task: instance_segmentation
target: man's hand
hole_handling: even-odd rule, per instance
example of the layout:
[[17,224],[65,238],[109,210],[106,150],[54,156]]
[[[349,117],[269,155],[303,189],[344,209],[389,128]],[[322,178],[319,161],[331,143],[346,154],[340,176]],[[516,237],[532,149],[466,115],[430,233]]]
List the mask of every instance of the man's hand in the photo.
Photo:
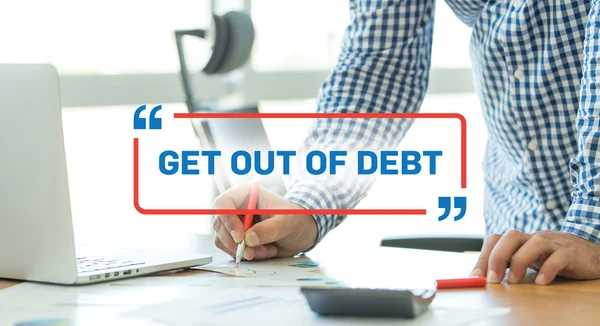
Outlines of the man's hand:
[[[317,237],[317,224],[311,215],[262,215],[255,219],[255,223],[245,234],[246,249],[243,257],[248,260],[255,260],[276,257],[290,257],[308,249],[315,244]],[[213,225],[216,234],[215,243],[217,247],[235,258],[237,247],[244,237],[244,228],[240,217],[235,215],[222,215],[215,218]],[[246,201],[250,191],[250,184],[233,187],[222,194],[215,200],[215,208],[220,209],[245,209]],[[261,187],[258,199],[257,209],[302,209],[302,207],[287,201],[283,198]]]
[[529,267],[538,271],[535,283],[539,285],[546,285],[553,281],[557,275],[575,279],[600,279],[600,246],[591,242],[569,233],[550,231],[544,231],[532,234],[523,233],[516,230],[512,230],[503,235],[494,234],[488,237],[485,242],[478,260],[471,274],[473,276],[487,276],[489,283],[499,283],[505,278],[506,268],[510,268],[508,283],[521,283]]

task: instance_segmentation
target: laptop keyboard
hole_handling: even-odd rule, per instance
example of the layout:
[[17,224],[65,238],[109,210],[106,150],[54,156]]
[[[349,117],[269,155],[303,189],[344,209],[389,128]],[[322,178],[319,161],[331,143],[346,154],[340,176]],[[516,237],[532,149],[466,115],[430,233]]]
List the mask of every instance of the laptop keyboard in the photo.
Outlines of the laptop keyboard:
[[112,259],[100,257],[78,257],[77,260],[77,265],[78,273],[84,273],[124,267],[144,264],[146,262],[138,261]]

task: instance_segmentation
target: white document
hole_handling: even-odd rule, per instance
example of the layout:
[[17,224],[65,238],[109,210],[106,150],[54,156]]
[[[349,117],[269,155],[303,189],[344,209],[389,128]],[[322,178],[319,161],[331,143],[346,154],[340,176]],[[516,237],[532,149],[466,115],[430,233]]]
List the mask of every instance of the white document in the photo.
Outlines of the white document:
[[397,248],[380,248],[376,250],[360,252],[349,252],[341,251],[333,256],[329,253],[320,256],[317,251],[309,256],[301,256],[293,258],[281,258],[258,261],[242,261],[237,270],[232,260],[217,262],[208,265],[196,267],[197,269],[217,272],[238,278],[251,278],[263,280],[266,287],[277,281],[281,281],[302,286],[317,286],[332,287],[336,286],[407,289],[433,289],[437,278],[460,278],[468,276],[477,258],[475,255],[427,252],[431,259],[422,260],[422,251],[416,250],[402,250],[400,256]]
[[0,326],[30,325],[49,325],[72,326],[99,326],[116,325],[139,326],[164,326],[165,324],[155,322],[145,318],[130,317],[119,314],[110,309],[62,307],[58,306],[45,307],[41,306],[32,306],[25,309],[15,310],[15,307],[0,307]]
[[142,286],[117,286],[118,282],[81,286],[65,286],[25,282],[0,291],[0,306],[18,308],[34,306],[81,306],[124,307],[134,307],[182,298],[199,293],[189,287],[181,286],[162,286],[159,291],[155,288]]
[[154,321],[170,325],[246,325],[277,326],[284,325],[288,326],[299,325],[408,325],[457,325],[487,319],[505,314],[510,310],[506,308],[492,309],[472,309],[457,307],[434,307],[422,315],[413,319],[391,318],[359,318],[323,317],[313,313],[299,289],[256,289],[238,288],[215,293],[210,296],[198,296],[149,306],[127,312],[126,316],[148,318]]
[[264,286],[276,286],[278,281],[299,286],[309,285],[310,286],[331,286],[342,285],[340,281],[328,274],[326,269],[318,262],[307,257],[297,257],[295,258],[283,258],[260,261],[243,261],[236,269],[235,262],[232,261],[196,267],[197,269],[211,271],[237,277],[263,280]]
[[61,325],[84,325],[88,326],[127,325],[133,326],[142,325],[163,325],[141,317],[128,317],[120,314],[149,305],[190,297],[200,296],[209,297],[231,288],[259,289],[264,288],[297,288],[295,283],[256,278],[229,277],[214,273],[203,273],[183,275],[141,277],[84,286],[64,286],[29,282],[25,282],[0,291],[0,326],[12,326],[24,322],[33,323],[39,320],[59,320]]
[[[62,286],[29,282],[25,282],[0,291],[0,326],[12,326],[21,323],[36,325],[69,325],[103,326],[108,325],[147,325],[152,326],[161,324],[142,318],[125,317],[121,313],[147,305],[177,299],[199,294],[190,287],[170,286],[155,287],[135,286],[114,286],[119,282],[82,286]],[[46,322],[50,320],[57,322],[52,323]]]

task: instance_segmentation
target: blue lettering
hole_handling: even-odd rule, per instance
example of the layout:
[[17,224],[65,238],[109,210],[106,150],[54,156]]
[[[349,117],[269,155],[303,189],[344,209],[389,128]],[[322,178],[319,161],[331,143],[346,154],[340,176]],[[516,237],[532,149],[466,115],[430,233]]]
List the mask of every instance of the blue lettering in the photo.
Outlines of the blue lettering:
[[[172,175],[178,172],[178,158],[179,158],[177,153],[173,151],[165,151],[160,154],[159,159],[159,168],[160,172],[166,175]],[[175,160],[168,163],[165,162],[168,155],[169,156]],[[169,168],[165,167],[167,166],[171,168]]]
[[346,156],[348,152],[344,151],[331,151],[330,154],[331,158],[330,165],[330,174],[335,176],[336,172],[336,167],[339,166],[344,166],[346,161],[342,160],[338,160],[338,156]]
[[[421,166],[419,162],[421,155],[416,151],[402,151],[402,174],[411,174],[413,175],[418,174],[421,170]],[[411,169],[409,169],[409,168],[411,165],[415,167]],[[409,160],[409,156],[413,158]]]
[[[358,151],[358,174],[361,175],[369,175],[375,173],[377,170],[377,163],[378,161],[377,156],[374,152],[370,151]],[[370,168],[366,169],[365,168],[365,161],[364,159],[368,157],[369,158],[371,163]]]
[[221,151],[217,151],[209,150],[211,151],[206,150],[208,151],[202,151],[202,156],[206,156],[208,159],[208,174],[210,175],[214,175],[215,165],[215,157],[221,155]]
[[[247,152],[243,150],[239,150],[239,151],[234,152],[231,158],[231,166],[233,173],[237,174],[238,175],[244,175],[250,172],[251,168],[251,155]],[[244,160],[244,164],[242,169],[238,168],[239,162],[238,157],[242,157],[246,160]]]
[[435,175],[436,173],[436,157],[438,156],[442,156],[442,151],[424,151],[422,156],[426,156],[430,158],[430,173],[431,175]]
[[394,168],[391,168],[388,166],[396,164],[396,160],[388,157],[391,156],[396,156],[398,155],[398,151],[382,151],[381,154],[381,174],[383,175],[387,175],[398,174],[398,170]]
[[289,168],[290,170],[290,157],[296,155],[296,152],[294,151],[277,151],[276,154],[283,157],[283,173],[284,175],[288,175],[290,173]]
[[196,175],[200,173],[199,169],[190,169],[189,167],[190,165],[195,166],[197,165],[197,160],[194,160],[190,159],[190,156],[197,156],[199,155],[199,151],[182,151],[182,158],[181,162],[182,170],[182,174],[184,175],[188,174],[192,174]]
[[[326,171],[326,156],[323,152],[316,150],[313,151],[309,152],[306,158],[306,162],[307,170],[310,174],[315,175],[319,175]],[[317,156],[320,160],[318,169],[315,169],[313,165],[314,162],[313,157]]]
[[262,169],[261,164],[261,155],[260,151],[256,151],[254,152],[255,158],[255,171],[260,175],[267,175],[273,172],[274,168],[274,153],[273,151],[269,151],[267,152],[268,160],[268,165],[266,169]]

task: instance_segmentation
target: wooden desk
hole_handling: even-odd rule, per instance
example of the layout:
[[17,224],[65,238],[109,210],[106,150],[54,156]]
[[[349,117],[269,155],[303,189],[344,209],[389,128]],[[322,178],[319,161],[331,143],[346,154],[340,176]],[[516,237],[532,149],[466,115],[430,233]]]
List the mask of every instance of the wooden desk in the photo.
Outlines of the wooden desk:
[[[597,325],[600,320],[600,281],[571,281],[559,280],[548,286],[538,286],[533,283],[534,275],[530,275],[523,284],[511,285],[505,282],[501,284],[490,284],[484,289],[452,290],[439,291],[434,301],[441,305],[457,304],[483,308],[490,307],[510,307],[511,311],[508,315],[473,324],[479,325]],[[401,249],[390,249],[386,248],[384,256],[397,261],[404,261],[403,256],[414,260],[415,254],[428,267],[426,262],[437,261],[448,261],[443,257],[448,257],[453,261],[456,254],[421,251],[416,254],[412,251]],[[340,260],[338,252],[330,251],[324,257],[317,254],[319,262],[327,261],[327,257],[334,255],[339,259],[333,259],[333,264],[325,264],[326,268],[337,265]],[[219,277],[213,273],[204,271],[191,271],[168,276],[175,277],[193,274],[198,276]],[[0,289],[15,285],[19,282],[0,280]],[[450,267],[437,266],[443,272]],[[373,255],[372,259],[379,259],[379,255]],[[471,266],[463,266],[465,270],[470,270]]]
[[19,283],[19,282],[8,280],[0,279],[0,290],[4,289],[13,285],[15,285]]
[[477,307],[510,307],[511,311],[508,315],[491,321],[485,325],[597,325],[600,318],[600,281],[586,281],[582,282],[560,282],[544,287],[531,284],[510,285],[506,283],[488,285],[487,290],[448,290],[440,291],[436,301],[441,302],[460,302]]

